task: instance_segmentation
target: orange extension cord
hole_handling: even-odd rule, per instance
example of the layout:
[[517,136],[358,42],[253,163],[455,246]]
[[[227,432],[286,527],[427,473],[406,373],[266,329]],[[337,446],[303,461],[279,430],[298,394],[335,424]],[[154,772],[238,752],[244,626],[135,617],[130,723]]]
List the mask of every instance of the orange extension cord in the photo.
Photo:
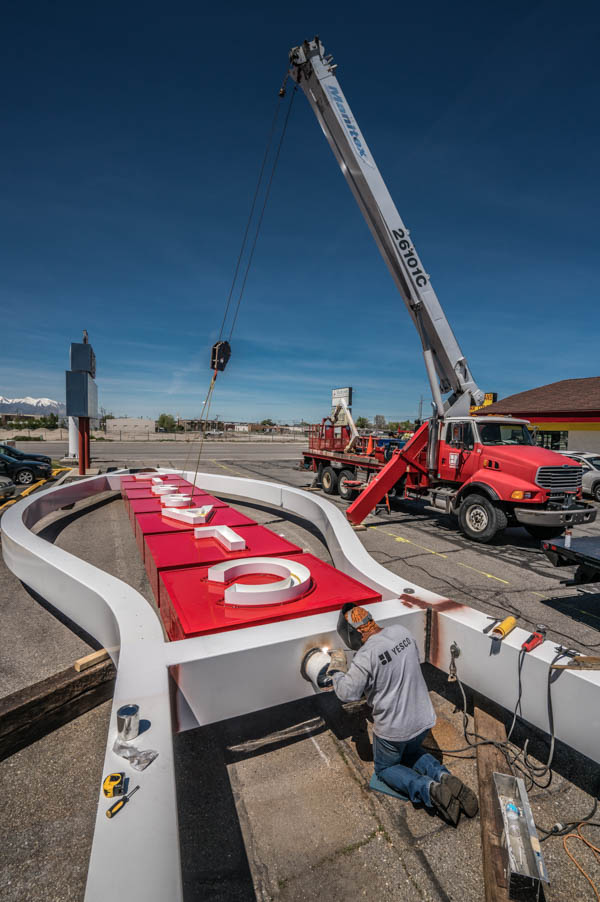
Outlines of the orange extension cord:
[[577,833],[570,833],[563,837],[563,845],[566,852],[569,857],[591,886],[596,896],[596,899],[600,902],[600,893],[595,883],[569,849],[566,841],[573,838],[580,840],[593,851],[597,859],[600,859],[600,848],[594,845],[587,839],[583,835],[581,831],[584,826],[590,826],[584,823],[580,823],[577,827]]

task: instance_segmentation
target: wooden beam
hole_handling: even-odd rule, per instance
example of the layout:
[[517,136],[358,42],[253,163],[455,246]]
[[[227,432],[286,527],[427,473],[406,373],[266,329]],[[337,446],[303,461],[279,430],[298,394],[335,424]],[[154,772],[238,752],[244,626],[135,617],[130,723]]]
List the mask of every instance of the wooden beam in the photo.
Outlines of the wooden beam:
[[72,666],[48,678],[0,699],[0,761],[112,697],[116,675],[112,661],[106,660],[78,673]]
[[109,655],[108,651],[105,649],[101,649],[75,661],[74,666],[75,671],[80,672],[96,664],[108,659]]
[[[486,902],[508,902],[509,898],[506,871],[506,851],[502,843],[503,822],[493,778],[493,772],[511,774],[510,769],[502,752],[492,745],[477,746],[476,753],[477,760],[483,866]],[[506,732],[504,724],[479,708],[475,707],[474,716],[474,730],[479,736],[498,741],[506,741]]]

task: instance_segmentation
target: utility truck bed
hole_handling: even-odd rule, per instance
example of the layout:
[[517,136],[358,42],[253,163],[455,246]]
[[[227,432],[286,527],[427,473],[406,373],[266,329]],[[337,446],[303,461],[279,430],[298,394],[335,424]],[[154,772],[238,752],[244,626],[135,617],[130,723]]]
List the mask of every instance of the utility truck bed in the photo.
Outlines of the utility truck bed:
[[573,584],[591,583],[600,581],[600,536],[586,536],[571,540],[570,547],[565,545],[565,537],[543,542],[542,549],[553,565],[558,567],[573,566],[577,568],[574,575]]

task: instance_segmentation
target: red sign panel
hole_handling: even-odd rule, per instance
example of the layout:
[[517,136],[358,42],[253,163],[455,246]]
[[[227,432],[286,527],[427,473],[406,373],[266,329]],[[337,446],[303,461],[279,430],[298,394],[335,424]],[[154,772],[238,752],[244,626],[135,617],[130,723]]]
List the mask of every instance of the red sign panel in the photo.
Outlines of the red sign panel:
[[290,560],[298,562],[309,568],[311,575],[310,589],[299,599],[282,604],[246,607],[229,605],[224,602],[225,589],[232,583],[268,584],[277,581],[282,577],[263,574],[241,576],[225,584],[207,581],[208,567],[193,567],[161,571],[159,578],[161,615],[170,639],[180,639],[285,620],[340,609],[345,602],[362,604],[381,601],[381,595],[308,553],[289,555]]
[[260,525],[236,527],[236,532],[246,541],[246,548],[242,551],[228,551],[214,538],[195,539],[193,532],[185,532],[147,536],[145,540],[145,563],[150,583],[156,599],[160,606],[158,574],[166,570],[185,567],[198,567],[241,558],[263,556],[285,556],[301,552],[299,547],[261,526]]
[[[135,519],[138,514],[147,513],[160,513],[164,508],[158,497],[152,498],[138,499],[129,501],[129,515],[133,527],[135,527]],[[219,508],[229,506],[224,502],[219,500],[211,495],[198,492],[193,494],[193,506],[198,507],[206,505],[212,505]]]
[[[192,534],[195,526],[174,519],[170,519],[162,513],[137,514],[135,525],[135,532],[137,544],[143,559],[145,558],[145,538],[152,535],[187,532]],[[255,521],[232,508],[223,506],[215,508],[210,518],[206,524],[196,524],[200,525],[226,525],[231,527],[257,525]]]

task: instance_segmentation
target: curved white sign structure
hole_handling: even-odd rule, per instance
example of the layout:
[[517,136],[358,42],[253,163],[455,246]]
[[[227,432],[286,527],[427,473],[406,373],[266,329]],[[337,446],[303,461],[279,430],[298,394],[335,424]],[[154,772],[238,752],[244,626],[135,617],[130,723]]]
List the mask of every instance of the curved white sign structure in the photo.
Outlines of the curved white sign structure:
[[[172,740],[173,732],[303,698],[313,690],[300,674],[300,663],[308,646],[331,646],[340,641],[336,632],[337,610],[165,643],[162,626],[155,611],[135,589],[33,533],[34,526],[46,515],[107,490],[120,490],[120,473],[109,473],[39,492],[15,504],[4,513],[1,523],[3,557],[10,571],[106,647],[118,668],[103,773],[120,770],[123,762],[111,751],[116,735],[116,709],[135,700],[143,717],[152,722],[147,743],[160,752],[155,762],[135,778],[141,789],[124,816],[111,820],[105,818],[106,800],[98,786],[98,808],[86,890],[86,902],[114,899],[180,902],[182,895]],[[446,672],[450,662],[450,644],[455,640],[462,650],[459,665],[461,680],[511,710],[518,693],[517,668],[521,645],[529,633],[518,627],[502,642],[499,653],[490,657],[490,639],[482,631],[490,620],[482,613],[432,593],[388,571],[369,555],[340,510],[324,499],[287,486],[223,475],[187,472],[181,475],[210,494],[247,498],[288,511],[311,522],[323,535],[336,568],[381,593],[383,600],[370,607],[378,622],[385,625],[402,620],[415,637],[421,654]],[[595,761],[600,761],[600,721],[585,714],[598,709],[600,673],[563,671],[552,687],[555,735]],[[554,643],[547,641],[526,656],[527,677],[521,696],[523,718],[545,730],[549,729],[546,700],[548,665],[554,655]],[[235,602],[262,594],[261,604],[274,603],[276,592],[305,591],[311,574],[290,559],[270,558],[268,562],[288,585],[232,586]],[[240,560],[210,570],[223,582],[249,562]],[[173,713],[170,700],[170,677],[180,689]],[[126,852],[127,867],[115,867]],[[233,671],[243,673],[244,680],[230,678]],[[151,479],[154,472],[135,477]]]

